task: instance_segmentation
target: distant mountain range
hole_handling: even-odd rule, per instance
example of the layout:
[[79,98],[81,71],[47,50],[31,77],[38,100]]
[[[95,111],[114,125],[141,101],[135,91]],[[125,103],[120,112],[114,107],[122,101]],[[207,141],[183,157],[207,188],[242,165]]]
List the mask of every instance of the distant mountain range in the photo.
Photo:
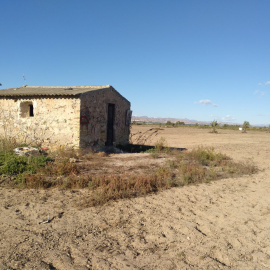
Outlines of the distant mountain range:
[[163,124],[169,121],[173,123],[175,123],[178,121],[183,122],[186,124],[197,124],[195,123],[202,124],[209,124],[210,122],[205,121],[201,121],[193,120],[185,118],[184,119],[172,118],[159,118],[144,116],[132,116],[132,122],[138,122],[155,123],[161,123]]
[[[184,124],[194,125],[197,123],[200,125],[208,125],[212,122],[210,121],[200,121],[191,119],[183,118],[159,118],[144,116],[132,116],[132,122],[136,122],[155,123],[159,123],[164,124],[168,121],[173,122],[171,123],[175,123],[178,121],[186,123]],[[229,122],[218,121],[219,124],[239,125],[241,126],[243,124],[239,123],[235,123]],[[268,125],[251,125],[252,128],[252,126],[257,127],[268,127]]]

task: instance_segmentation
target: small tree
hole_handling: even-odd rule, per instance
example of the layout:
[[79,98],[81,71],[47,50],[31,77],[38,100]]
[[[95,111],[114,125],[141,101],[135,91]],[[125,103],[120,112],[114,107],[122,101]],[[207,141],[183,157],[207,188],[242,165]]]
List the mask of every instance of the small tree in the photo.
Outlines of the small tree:
[[241,132],[246,133],[247,128],[251,127],[250,126],[250,123],[248,121],[244,121],[243,126],[242,124],[243,131]]
[[211,124],[212,129],[211,133],[217,133],[216,127],[217,129],[218,124],[216,120],[212,121]]
[[182,121],[177,121],[175,124],[177,126],[184,125],[186,124]]
[[172,121],[168,121],[164,124],[167,126],[174,126],[174,123],[170,122]]

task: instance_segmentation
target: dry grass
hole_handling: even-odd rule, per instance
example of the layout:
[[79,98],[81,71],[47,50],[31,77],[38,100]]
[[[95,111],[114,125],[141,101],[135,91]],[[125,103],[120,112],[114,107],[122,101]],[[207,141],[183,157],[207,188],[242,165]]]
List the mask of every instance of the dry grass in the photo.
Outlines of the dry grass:
[[171,187],[170,179],[172,179],[169,174],[165,179],[164,175],[154,174],[134,175],[125,174],[123,175],[101,175],[97,177],[92,178],[89,182],[89,188],[93,190],[92,196],[89,198],[80,202],[79,205],[90,206],[94,206],[103,204],[109,201],[146,195],[146,194],[159,191],[160,190]]
[[213,148],[204,148],[200,147],[189,152],[183,153],[177,156],[177,168],[179,169],[181,181],[183,185],[187,184],[208,182],[219,179],[223,178],[234,177],[241,175],[252,174],[257,172],[258,168],[251,163],[235,162],[229,157],[225,155],[220,153],[216,153]]
[[[142,196],[165,189],[187,185],[207,182],[223,178],[255,173],[258,169],[254,165],[234,162],[231,158],[223,154],[215,152],[213,148],[200,148],[190,151],[172,151],[167,147],[164,139],[160,139],[156,144],[154,148],[149,151],[155,158],[165,156],[167,161],[164,165],[154,166],[152,170],[139,163],[132,168],[115,166],[113,155],[111,157],[104,153],[95,153],[90,150],[79,151],[69,150],[65,152],[61,150],[54,154],[54,161],[47,163],[45,167],[37,168],[35,173],[26,172],[16,177],[16,181],[6,181],[9,185],[30,188],[51,188],[56,187],[70,189],[88,188],[92,191],[90,196],[77,203],[82,206],[93,206],[100,205],[112,200]],[[70,158],[75,159],[80,162],[70,162]]]

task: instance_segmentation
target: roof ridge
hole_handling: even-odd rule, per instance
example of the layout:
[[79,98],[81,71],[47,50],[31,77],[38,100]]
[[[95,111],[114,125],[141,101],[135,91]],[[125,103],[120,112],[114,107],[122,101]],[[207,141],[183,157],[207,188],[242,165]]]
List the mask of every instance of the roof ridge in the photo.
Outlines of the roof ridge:
[[104,87],[109,87],[112,85],[84,85],[80,86],[26,86],[16,87],[19,88],[94,88],[101,87],[99,88]]

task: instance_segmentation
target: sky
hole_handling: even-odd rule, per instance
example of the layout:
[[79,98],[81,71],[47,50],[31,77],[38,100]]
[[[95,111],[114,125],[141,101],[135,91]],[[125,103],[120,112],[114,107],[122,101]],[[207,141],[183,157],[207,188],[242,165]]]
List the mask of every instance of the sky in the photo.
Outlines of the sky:
[[97,0],[0,0],[0,77],[1,89],[23,86],[25,84],[23,73],[29,86],[111,85],[131,102],[132,111],[134,116],[185,118],[200,121],[213,121],[235,123],[249,121],[251,125],[270,125],[270,105],[270,0]]

